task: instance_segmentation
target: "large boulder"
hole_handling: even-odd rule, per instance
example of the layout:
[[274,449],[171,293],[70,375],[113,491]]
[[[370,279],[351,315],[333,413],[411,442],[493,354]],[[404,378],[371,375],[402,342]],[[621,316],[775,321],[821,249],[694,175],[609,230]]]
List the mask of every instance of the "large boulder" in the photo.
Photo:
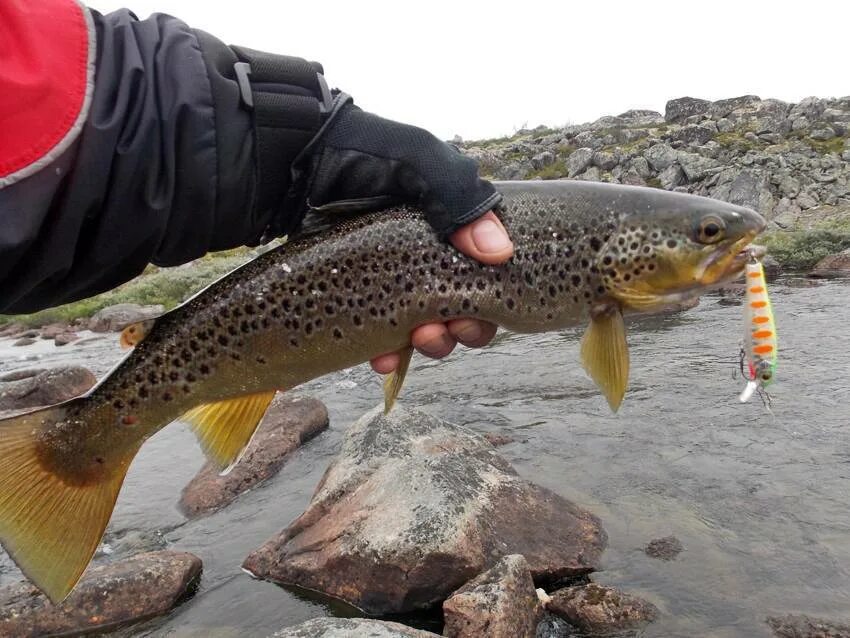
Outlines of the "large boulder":
[[306,397],[289,397],[279,394],[272,403],[241,459],[227,474],[221,475],[217,467],[208,462],[183,490],[180,506],[183,512],[190,518],[217,510],[233,501],[236,497],[277,473],[290,453],[328,427],[328,413],[326,407],[318,400]]
[[23,638],[50,635],[75,636],[116,627],[161,615],[169,611],[189,593],[199,578],[202,570],[201,560],[192,554],[163,551],[137,555],[130,559],[89,569],[81,581],[64,601],[55,605],[48,600],[32,585],[24,584],[0,590],[0,637]]
[[95,332],[108,332],[119,331],[128,325],[137,322],[155,318],[164,313],[164,305],[151,305],[145,306],[129,303],[123,303],[104,308],[93,315],[89,322],[89,329]]
[[527,562],[521,555],[509,555],[500,560],[496,565],[470,581],[454,593],[443,604],[445,624],[443,634],[450,638],[478,638],[484,636],[491,638],[534,638],[542,611]]
[[657,608],[649,602],[614,588],[591,584],[563,588],[551,594],[551,599],[545,604],[548,611],[563,618],[572,625],[586,632],[594,634],[608,634],[638,628],[654,620],[658,614]]
[[839,253],[826,256],[818,262],[810,273],[810,276],[822,278],[839,277],[850,277],[850,248]]
[[484,438],[467,429],[398,406],[387,416],[379,407],[364,416],[348,430],[339,455],[327,470],[306,511],[281,533],[250,554],[242,566],[257,577],[316,590],[341,599],[371,614],[399,613],[432,606],[445,599],[454,590],[508,554],[523,554],[536,581],[550,581],[595,571],[607,538],[597,517],[544,488],[525,482]]
[[712,103],[707,100],[689,97],[683,97],[677,99],[669,100],[666,105],[664,119],[668,122],[681,122],[694,115],[703,115],[707,113]]
[[78,366],[68,366],[46,369],[32,369],[10,372],[0,377],[0,410],[21,410],[35,407],[52,405],[75,397],[87,391],[96,383],[96,378],[88,369]]
[[279,631],[274,633],[270,638],[438,638],[438,634],[412,628],[398,623],[358,618],[318,618]]

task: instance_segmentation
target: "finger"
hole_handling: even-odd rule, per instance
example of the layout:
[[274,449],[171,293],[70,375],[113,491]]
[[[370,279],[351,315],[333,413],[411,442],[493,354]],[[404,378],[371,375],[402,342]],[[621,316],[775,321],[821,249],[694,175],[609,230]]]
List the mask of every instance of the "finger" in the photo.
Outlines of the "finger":
[[494,324],[484,321],[472,319],[458,319],[447,322],[447,325],[450,336],[467,347],[482,347],[491,341],[495,335],[498,327]]
[[399,363],[399,355],[394,352],[377,356],[370,361],[370,364],[372,368],[376,373],[384,375],[393,372],[397,367]]
[[456,342],[449,333],[445,324],[439,323],[432,323],[417,327],[411,334],[411,343],[415,349],[424,355],[433,358],[441,358],[447,355],[454,349]]
[[512,242],[500,220],[493,212],[489,211],[479,218],[456,231],[449,238],[450,242],[459,250],[485,264],[501,264],[513,255],[514,247]]

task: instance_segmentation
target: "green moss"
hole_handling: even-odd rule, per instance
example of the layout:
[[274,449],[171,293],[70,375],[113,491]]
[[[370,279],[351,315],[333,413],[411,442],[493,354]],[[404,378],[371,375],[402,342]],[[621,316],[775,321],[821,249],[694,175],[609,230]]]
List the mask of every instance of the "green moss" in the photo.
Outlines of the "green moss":
[[763,147],[763,143],[745,138],[743,134],[747,131],[728,131],[730,132],[720,133],[714,136],[714,141],[726,148],[730,148],[740,152],[745,152]]
[[827,227],[804,231],[776,231],[763,235],[758,239],[758,243],[765,245],[770,255],[786,268],[794,270],[808,270],[826,256],[840,252],[850,247],[850,227],[846,223],[830,225]]
[[0,325],[12,322],[21,322],[29,326],[38,326],[56,322],[69,322],[78,318],[91,316],[102,308],[121,303],[154,304],[163,304],[169,310],[197,291],[246,261],[247,257],[245,248],[234,251],[211,255],[196,262],[190,267],[176,268],[151,268],[135,279],[115,289],[90,298],[26,315],[0,315]]
[[558,179],[567,175],[568,173],[568,169],[564,160],[557,160],[557,161],[536,171],[531,172],[528,176],[527,179],[538,177],[542,178],[544,180]]
[[658,177],[651,177],[646,179],[647,186],[660,189],[664,189]]

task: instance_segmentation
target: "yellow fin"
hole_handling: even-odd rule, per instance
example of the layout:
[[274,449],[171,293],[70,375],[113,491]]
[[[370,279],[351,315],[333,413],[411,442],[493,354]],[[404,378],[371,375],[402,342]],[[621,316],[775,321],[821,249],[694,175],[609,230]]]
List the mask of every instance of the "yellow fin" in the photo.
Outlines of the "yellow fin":
[[75,586],[94,555],[113,510],[118,494],[135,451],[104,473],[104,478],[71,484],[57,476],[41,463],[38,452],[38,434],[45,424],[57,422],[64,418],[67,409],[63,406],[34,412],[0,421],[0,542],[24,574],[55,603],[61,602]]
[[581,360],[586,371],[604,394],[612,410],[616,412],[620,406],[628,384],[629,370],[629,356],[622,313],[617,309],[600,313],[592,318],[589,326],[582,339],[581,346]]
[[124,327],[120,335],[120,344],[123,349],[133,348],[139,343],[150,333],[156,320],[151,319],[130,324]]
[[402,387],[408,370],[410,361],[414,350],[411,345],[402,349],[397,352],[400,358],[399,363],[396,370],[386,375],[383,383],[385,400],[385,405],[384,414],[389,413],[394,405]]
[[223,474],[227,473],[238,460],[250,441],[276,392],[272,390],[207,404],[200,405],[185,413],[181,418],[192,426],[204,452],[210,460],[221,468]]

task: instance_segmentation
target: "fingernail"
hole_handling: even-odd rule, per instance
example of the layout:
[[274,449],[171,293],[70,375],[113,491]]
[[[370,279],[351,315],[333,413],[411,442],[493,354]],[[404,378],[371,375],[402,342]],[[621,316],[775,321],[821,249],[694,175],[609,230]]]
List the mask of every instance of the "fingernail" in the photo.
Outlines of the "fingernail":
[[451,348],[451,342],[448,335],[440,335],[442,336],[435,337],[423,344],[420,349],[426,354],[434,356],[439,356],[441,355]]
[[473,323],[463,328],[456,333],[458,340],[464,342],[475,342],[481,338],[482,332],[478,324]]
[[481,253],[495,253],[503,251],[510,247],[511,243],[509,238],[504,230],[494,221],[490,219],[482,219],[473,225],[471,234],[474,245]]

